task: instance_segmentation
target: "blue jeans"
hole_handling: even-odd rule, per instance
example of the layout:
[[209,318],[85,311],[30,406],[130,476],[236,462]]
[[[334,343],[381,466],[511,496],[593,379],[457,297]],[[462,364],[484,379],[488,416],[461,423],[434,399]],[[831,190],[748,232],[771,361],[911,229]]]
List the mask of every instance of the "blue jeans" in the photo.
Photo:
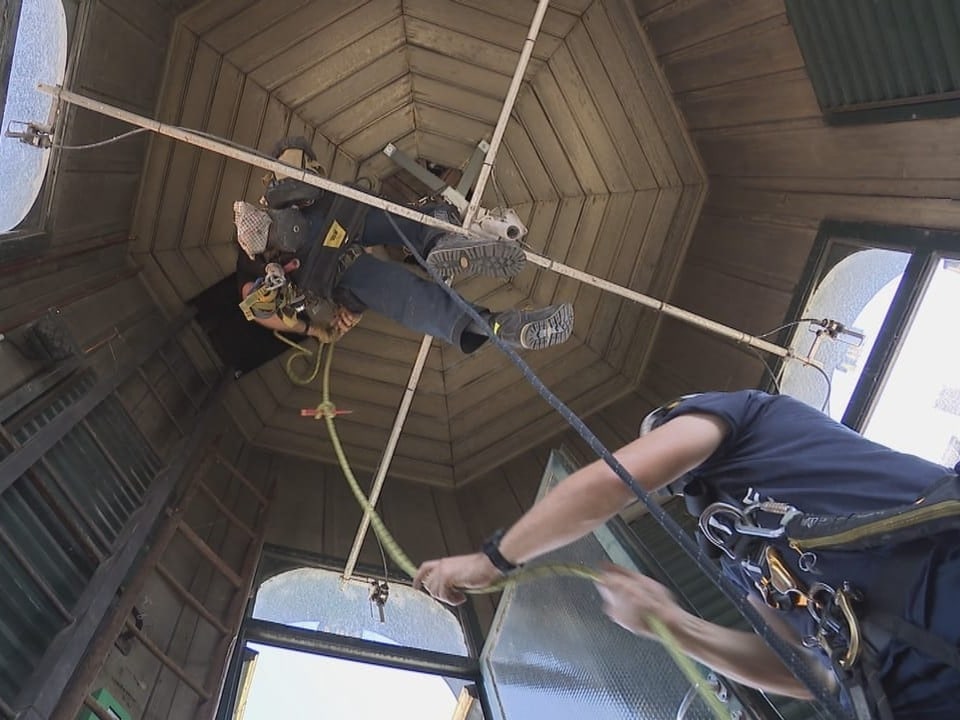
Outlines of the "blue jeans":
[[[442,287],[413,273],[401,263],[382,260],[364,252],[340,276],[338,287],[347,290],[368,308],[412,330],[441,339],[467,353],[475,351],[487,340],[486,336],[466,331],[471,319],[455,302]],[[384,245],[406,247],[388,220],[384,211],[372,208],[367,215],[364,230],[356,241],[365,246]],[[398,216],[393,216],[394,221],[421,255],[425,256],[440,231]]]

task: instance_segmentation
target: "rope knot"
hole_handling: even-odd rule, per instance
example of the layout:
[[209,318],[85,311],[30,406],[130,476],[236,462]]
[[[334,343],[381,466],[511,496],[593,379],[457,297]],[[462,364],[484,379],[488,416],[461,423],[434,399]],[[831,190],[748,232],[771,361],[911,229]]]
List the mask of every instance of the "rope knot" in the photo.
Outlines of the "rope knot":
[[323,401],[316,408],[315,415],[315,419],[326,418],[334,418],[339,414],[335,404],[331,401]]

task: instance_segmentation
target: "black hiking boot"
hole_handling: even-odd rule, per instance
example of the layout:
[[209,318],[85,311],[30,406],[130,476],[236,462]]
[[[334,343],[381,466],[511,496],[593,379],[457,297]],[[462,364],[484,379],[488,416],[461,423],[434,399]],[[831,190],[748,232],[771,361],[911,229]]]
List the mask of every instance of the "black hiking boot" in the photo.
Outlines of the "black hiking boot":
[[527,258],[519,244],[498,239],[482,240],[475,240],[465,236],[452,233],[445,233],[439,237],[426,259],[426,264],[444,278],[463,277],[482,275],[506,279],[514,277],[523,269]]
[[494,334],[512,346],[532,350],[539,350],[561,344],[570,338],[574,324],[574,314],[572,305],[566,303],[559,305],[551,305],[541,309],[528,311],[510,310],[493,314],[490,321]]

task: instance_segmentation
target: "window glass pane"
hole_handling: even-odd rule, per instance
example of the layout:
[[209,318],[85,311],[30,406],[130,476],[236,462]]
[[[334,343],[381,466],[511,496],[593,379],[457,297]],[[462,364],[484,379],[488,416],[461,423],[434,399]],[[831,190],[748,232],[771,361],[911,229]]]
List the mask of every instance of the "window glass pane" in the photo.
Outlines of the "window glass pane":
[[[827,319],[842,323],[851,333],[842,334],[837,340],[816,334],[824,329],[815,323],[805,322],[798,325],[789,345],[796,354],[806,357],[813,351],[813,357],[823,364],[824,371],[830,379],[828,414],[839,421],[842,417],[899,285],[902,274],[910,258],[909,253],[871,247],[843,258],[823,278],[804,309],[801,318],[817,321]],[[827,382],[816,370],[797,362],[789,362],[785,365],[780,390],[818,408],[822,408],[827,398]]]
[[234,720],[383,720],[387,718],[416,718],[420,720],[449,720],[454,717],[459,695],[469,683],[427,674],[316,655],[248,642],[241,690],[233,716]]
[[252,617],[286,625],[409,647],[467,656],[469,651],[459,621],[446,606],[405,585],[392,582],[389,587],[389,597],[384,610],[384,622],[380,622],[379,613],[369,598],[371,587],[368,582],[353,580],[344,583],[337,572],[313,568],[301,568],[275,576],[265,581],[258,591]]
[[61,0],[25,0],[22,5],[7,96],[3,114],[0,136],[0,168],[3,168],[4,188],[0,196],[0,232],[8,231],[20,223],[30,210],[41,188],[50,151],[27,145],[5,135],[7,130],[22,131],[22,127],[10,123],[31,122],[46,125],[54,99],[36,90],[38,82],[54,85],[62,84],[66,64],[67,44],[66,18]]
[[931,461],[951,465],[957,463],[960,446],[960,359],[957,354],[956,312],[960,305],[960,260],[942,258],[932,276],[885,381],[877,403],[864,429],[866,437],[899,450],[921,456]]

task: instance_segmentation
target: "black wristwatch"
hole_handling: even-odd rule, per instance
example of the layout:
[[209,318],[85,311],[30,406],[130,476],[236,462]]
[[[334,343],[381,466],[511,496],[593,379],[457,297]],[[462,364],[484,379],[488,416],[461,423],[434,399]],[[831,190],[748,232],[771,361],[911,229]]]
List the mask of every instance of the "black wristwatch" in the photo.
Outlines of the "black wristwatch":
[[499,545],[505,533],[504,529],[500,529],[495,532],[482,544],[481,551],[499,571],[506,574],[520,567],[506,559],[500,552]]

